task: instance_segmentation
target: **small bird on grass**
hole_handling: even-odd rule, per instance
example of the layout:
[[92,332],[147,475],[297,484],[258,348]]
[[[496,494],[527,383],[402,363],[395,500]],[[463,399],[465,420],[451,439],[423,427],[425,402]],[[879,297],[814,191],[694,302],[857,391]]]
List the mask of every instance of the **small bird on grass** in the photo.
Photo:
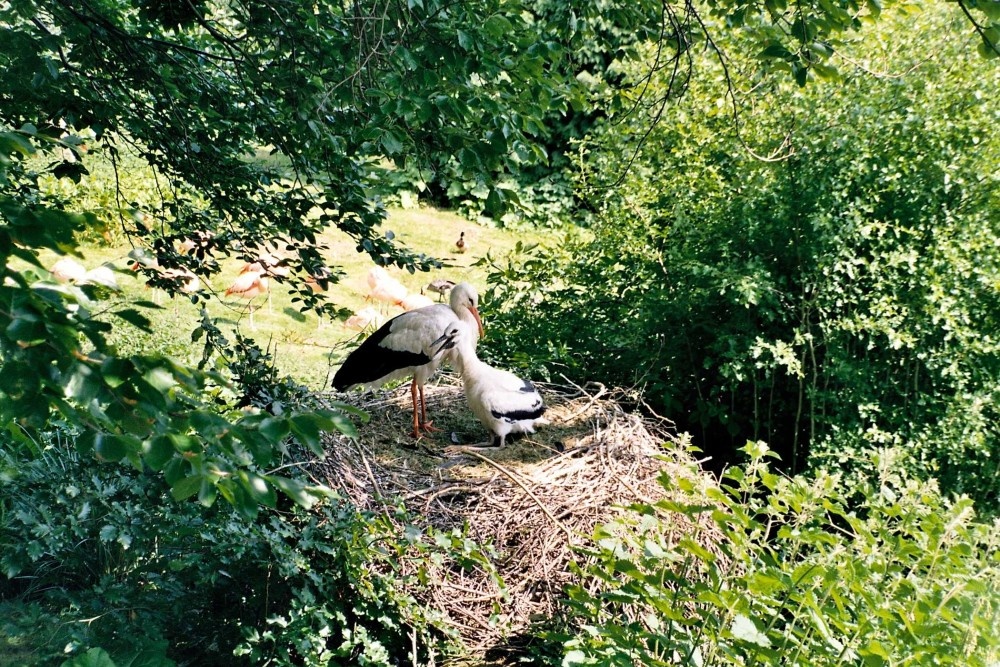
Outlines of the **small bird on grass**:
[[456,285],[453,281],[445,279],[434,279],[425,287],[429,291],[439,294],[439,301]]

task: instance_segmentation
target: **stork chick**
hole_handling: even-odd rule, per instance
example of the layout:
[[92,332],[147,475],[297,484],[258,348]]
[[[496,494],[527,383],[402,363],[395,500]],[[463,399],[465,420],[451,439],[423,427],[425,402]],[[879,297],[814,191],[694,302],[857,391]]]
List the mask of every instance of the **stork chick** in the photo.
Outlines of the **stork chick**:
[[439,354],[453,349],[453,365],[462,375],[464,391],[469,407],[479,420],[494,436],[489,446],[504,446],[507,435],[513,433],[532,433],[546,409],[541,396],[532,383],[508,371],[493,367],[478,359],[476,354],[474,333],[465,322],[454,322],[435,343],[435,349]]
[[413,408],[413,437],[420,438],[421,430],[430,431],[435,430],[427,419],[423,387],[444,360],[450,358],[450,353],[439,348],[436,343],[442,331],[447,330],[452,323],[463,321],[469,326],[468,338],[474,350],[477,332],[482,335],[482,325],[478,310],[478,295],[473,287],[465,282],[452,289],[449,305],[435,304],[400,314],[385,323],[348,356],[333,378],[333,385],[339,392],[358,385],[377,386],[396,379],[412,376],[411,397]]

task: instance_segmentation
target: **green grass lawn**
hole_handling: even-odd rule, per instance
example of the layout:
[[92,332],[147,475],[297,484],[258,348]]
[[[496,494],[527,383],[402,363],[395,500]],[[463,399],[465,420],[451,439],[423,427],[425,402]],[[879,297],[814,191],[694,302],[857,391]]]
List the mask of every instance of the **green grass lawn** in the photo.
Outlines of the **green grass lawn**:
[[[248,305],[244,299],[223,296],[226,289],[237,276],[243,260],[233,258],[223,261],[223,271],[206,287],[213,297],[206,302],[209,314],[227,335],[237,329],[274,355],[279,370],[315,390],[323,389],[347,352],[354,347],[361,334],[345,327],[342,321],[320,321],[315,313],[299,313],[286,285],[271,281],[270,301],[260,296],[254,302],[254,329],[250,325]],[[446,278],[456,282],[468,281],[482,291],[485,286],[485,269],[471,266],[488,252],[499,257],[512,250],[518,241],[535,242],[543,240],[543,233],[501,230],[473,222],[448,212],[423,207],[392,210],[382,230],[393,232],[398,240],[412,249],[441,259],[445,267],[431,272],[411,274],[395,267],[388,270],[412,292],[418,292],[434,278]],[[158,301],[162,308],[144,312],[153,322],[153,333],[139,331],[115,319],[116,328],[113,339],[121,354],[163,351],[185,362],[196,363],[201,357],[202,343],[192,343],[190,335],[196,326],[202,304],[194,305],[183,295],[170,299],[162,292],[152,292],[140,278],[127,269],[129,247],[86,246],[81,248],[87,269],[108,262],[120,270],[121,302]],[[365,299],[368,292],[366,277],[374,262],[357,252],[353,240],[335,229],[320,240],[330,248],[325,258],[330,266],[339,266],[346,274],[339,284],[332,285],[326,296],[334,303],[355,311],[366,306],[375,306],[389,318],[402,310]],[[464,230],[467,243],[466,253],[456,253],[455,242]],[[488,319],[489,304],[482,304],[482,309]]]

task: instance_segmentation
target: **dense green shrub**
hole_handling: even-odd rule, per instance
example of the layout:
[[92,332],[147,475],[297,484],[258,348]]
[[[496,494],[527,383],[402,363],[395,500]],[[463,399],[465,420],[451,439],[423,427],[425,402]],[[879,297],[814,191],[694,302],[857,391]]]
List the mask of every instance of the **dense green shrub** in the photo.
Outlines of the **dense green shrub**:
[[[862,472],[869,450],[892,444],[910,453],[899,462],[913,472],[938,477],[946,491],[972,494],[987,511],[997,503],[1000,442],[995,407],[1000,391],[1000,346],[994,334],[1000,322],[999,191],[995,166],[1000,160],[993,92],[1000,84],[998,68],[975,69],[948,52],[928,60],[914,45],[924,36],[956,28],[946,16],[929,8],[885,33],[894,47],[870,65],[901,74],[877,77],[858,68],[835,87],[762,84],[744,97],[736,136],[724,78],[694,81],[685,98],[668,110],[618,188],[590,190],[603,211],[592,232],[495,267],[490,301],[503,304],[493,325],[505,329],[503,356],[573,377],[644,386],[646,399],[724,461],[747,438],[770,441],[791,470],[813,465]],[[630,146],[628,128],[610,127],[588,145],[581,178],[595,186],[594,174],[617,173]],[[782,160],[762,161],[757,155],[776,151]]]
[[106,464],[75,454],[72,439],[61,438],[43,446],[40,457],[19,463],[0,447],[0,591],[0,663],[54,664],[100,646],[119,664],[227,664],[324,665],[353,656],[369,665],[389,665],[403,655],[425,660],[430,650],[442,655],[448,651],[449,632],[409,593],[431,559],[458,548],[465,562],[484,562],[475,547],[457,538],[428,539],[417,529],[397,535],[399,517],[363,515],[333,497],[309,511],[296,507],[265,511],[250,522],[225,502],[206,508],[197,503],[175,503],[162,476]]
[[[598,530],[580,575],[583,582],[570,590],[563,665],[887,665],[953,665],[967,667],[995,665],[1000,653],[1000,524],[977,524],[970,499],[946,500],[933,483],[917,481],[897,473],[893,456],[875,457],[875,475],[855,491],[862,500],[849,510],[841,478],[821,473],[816,479],[788,478],[772,473],[764,460],[766,446],[749,443],[750,464],[728,470],[721,486],[692,484],[689,477],[661,480],[671,499],[634,506],[626,516]],[[696,520],[704,533],[680,536],[671,530],[677,515]]]

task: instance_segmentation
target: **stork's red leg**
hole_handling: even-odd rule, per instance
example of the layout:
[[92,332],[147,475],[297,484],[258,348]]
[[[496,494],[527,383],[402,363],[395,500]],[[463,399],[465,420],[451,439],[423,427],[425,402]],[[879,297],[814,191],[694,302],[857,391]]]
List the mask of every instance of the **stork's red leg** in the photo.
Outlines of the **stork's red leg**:
[[[418,386],[415,380],[411,382],[411,395],[413,410],[413,429],[410,435],[418,440],[421,437],[420,426],[418,419],[420,413],[418,408],[417,399]],[[422,387],[421,389],[421,395],[422,393]]]
[[426,405],[424,396],[423,385],[419,385],[419,395],[421,411],[421,421],[420,425],[422,429],[428,432],[438,432],[441,430],[432,426],[433,422],[428,421],[426,415]]

